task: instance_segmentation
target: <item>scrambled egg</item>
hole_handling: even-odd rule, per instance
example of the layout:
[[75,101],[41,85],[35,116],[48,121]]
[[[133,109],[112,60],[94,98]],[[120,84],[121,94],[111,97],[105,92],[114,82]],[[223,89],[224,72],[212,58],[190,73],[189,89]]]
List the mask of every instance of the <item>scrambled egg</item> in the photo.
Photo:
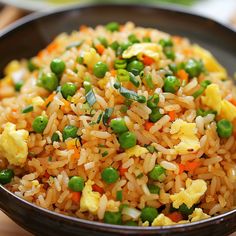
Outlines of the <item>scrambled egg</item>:
[[227,73],[226,71],[219,63],[210,52],[204,49],[198,45],[194,45],[193,47],[193,51],[195,55],[199,56],[203,61],[206,68],[209,72],[218,72],[220,73],[222,78],[226,78],[227,77]]
[[221,104],[220,116],[229,120],[229,121],[233,121],[236,117],[236,108],[233,104],[228,101],[224,99],[224,100],[221,101],[220,106]]
[[32,105],[35,106],[40,106],[44,105],[44,100],[39,96],[35,96],[37,97],[32,98]]
[[128,157],[134,156],[138,157],[142,155],[143,154],[148,153],[148,150],[146,148],[139,146],[141,145],[137,145],[133,147],[126,150],[125,153],[126,153]]
[[175,139],[180,139],[181,141],[179,144],[174,146],[174,148],[178,154],[188,154],[188,153],[197,151],[200,147],[200,142],[197,136],[196,135],[197,131],[196,124],[194,123],[187,123],[187,122],[180,119],[177,119],[176,121],[172,123],[170,133],[174,135],[171,136]]
[[101,196],[100,193],[92,191],[92,186],[94,183],[93,181],[89,180],[88,180],[85,185],[84,189],[83,189],[81,198],[80,202],[80,206],[81,212],[89,211],[90,212],[93,214],[96,214],[99,206],[99,201]]
[[107,203],[106,210],[109,211],[114,212],[118,212],[119,210],[120,202],[117,202],[113,200],[109,200]]
[[202,97],[202,103],[206,105],[210,108],[217,111],[217,112],[221,117],[229,120],[230,121],[234,120],[236,117],[236,107],[228,101],[224,99],[221,98],[221,95],[219,85],[215,84],[211,84],[206,88],[205,92],[205,96]]
[[221,95],[219,86],[216,84],[209,84],[205,90],[205,96],[203,96],[201,97],[202,101],[202,103],[206,105],[210,108],[217,111],[218,112],[220,111]]
[[4,72],[6,75],[10,75],[21,68],[20,63],[16,60],[14,60],[10,62],[6,67],[4,71]]
[[152,58],[157,61],[159,58],[159,54],[161,51],[162,50],[160,45],[153,43],[136,43],[132,45],[125,50],[122,55],[123,58],[130,58],[134,56],[136,56],[139,58],[143,57],[141,56],[144,55],[145,55],[151,58]]
[[160,214],[156,217],[152,223],[152,226],[164,226],[177,224],[171,220],[171,219],[167,217],[162,213]]
[[209,218],[210,216],[204,213],[201,208],[195,208],[195,209],[191,215],[189,215],[189,218],[191,222],[193,222]]
[[183,189],[178,193],[171,195],[170,194],[170,198],[173,203],[173,207],[178,209],[180,205],[181,205],[184,203],[186,204],[188,208],[190,208],[199,201],[202,196],[203,196],[207,189],[207,185],[205,181],[200,179],[194,180],[193,181],[189,179],[185,182],[187,186],[185,190]]
[[99,80],[98,83],[98,84],[101,89],[105,89],[104,88],[109,81],[109,78],[105,77],[105,78]]
[[16,128],[15,124],[8,122],[5,127],[2,134],[0,136],[0,154],[8,160],[10,164],[18,166],[22,166],[26,161],[28,153],[28,151],[27,140],[29,135],[28,131],[24,130],[16,130]]
[[90,50],[84,53],[84,63],[89,67],[87,68],[92,69],[95,64],[101,60],[100,56],[99,55],[94,48],[90,48]]

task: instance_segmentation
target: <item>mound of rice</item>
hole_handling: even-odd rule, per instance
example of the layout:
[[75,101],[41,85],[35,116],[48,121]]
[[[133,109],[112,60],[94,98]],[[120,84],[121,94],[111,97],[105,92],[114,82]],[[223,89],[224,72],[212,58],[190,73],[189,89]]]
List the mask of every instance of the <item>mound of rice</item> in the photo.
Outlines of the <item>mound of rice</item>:
[[[79,31],[74,31],[69,35],[64,33],[55,38],[52,43],[30,60],[11,61],[5,70],[5,76],[0,82],[0,183],[15,194],[41,207],[63,214],[90,220],[114,224],[149,226],[161,226],[198,221],[232,209],[235,205],[234,198],[236,175],[236,145],[235,141],[236,127],[236,102],[233,84],[229,79],[226,71],[209,52],[197,45],[191,44],[188,39],[177,36],[173,36],[155,29],[137,27],[129,22],[122,26],[113,22],[105,26],[98,26],[94,29],[86,26],[81,26]],[[74,88],[66,96],[62,89],[65,84]],[[75,129],[76,135],[65,134],[65,129],[69,127]],[[44,121],[34,124],[38,117],[43,117]],[[45,124],[41,131],[34,127]],[[53,77],[55,83],[52,87],[49,80]]]

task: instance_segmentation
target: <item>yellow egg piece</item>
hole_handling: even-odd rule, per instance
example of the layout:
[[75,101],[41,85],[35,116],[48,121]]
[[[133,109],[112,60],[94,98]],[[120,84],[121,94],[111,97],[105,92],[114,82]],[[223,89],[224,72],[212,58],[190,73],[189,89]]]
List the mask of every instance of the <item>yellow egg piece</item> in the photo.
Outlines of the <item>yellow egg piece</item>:
[[172,134],[172,138],[181,140],[179,144],[175,145],[174,148],[178,154],[186,154],[190,153],[195,152],[200,148],[200,142],[197,136],[196,135],[197,131],[196,124],[194,123],[189,123],[180,119],[177,119],[176,121],[172,123],[170,133]]
[[85,52],[84,55],[84,64],[86,64],[87,65],[89,69],[93,69],[94,65],[101,60],[100,56],[99,55],[94,48],[90,48],[89,51]]
[[221,94],[220,90],[219,85],[213,83],[213,84],[208,85],[206,89],[205,90],[205,96],[203,96],[201,97],[202,103],[212,109],[217,111],[219,114],[221,107]]
[[20,61],[14,60],[10,62],[6,67],[4,72],[6,75],[10,75],[21,68],[21,66],[19,62]]
[[23,166],[26,161],[28,154],[28,150],[27,141],[29,134],[29,132],[25,130],[16,130],[16,125],[12,123],[8,122],[5,126],[3,132],[0,136],[0,154],[7,159],[10,164],[18,166]]
[[98,209],[99,205],[100,197],[101,197],[100,193],[92,191],[92,186],[94,183],[93,181],[89,180],[88,180],[85,185],[84,189],[83,189],[81,198],[80,203],[80,208],[81,212],[89,211],[90,212],[93,214],[97,214]]
[[141,145],[137,145],[133,147],[126,150],[125,153],[126,153],[128,157],[134,156],[138,157],[142,155],[143,154],[148,153],[148,150],[146,148],[139,146]]
[[201,208],[195,208],[195,209],[191,215],[189,215],[189,219],[192,223],[193,222],[205,219],[210,218],[210,216],[204,213]]
[[160,214],[156,217],[152,223],[152,226],[165,226],[177,224],[171,220],[171,219],[167,217],[162,213]]
[[193,51],[195,55],[200,57],[203,61],[204,64],[206,68],[209,72],[219,72],[221,75],[222,79],[225,78],[227,78],[227,73],[225,69],[216,59],[210,52],[204,49],[198,45],[194,45],[193,47]]
[[236,108],[233,104],[228,101],[224,99],[225,100],[222,100],[220,104],[221,104],[220,116],[223,118],[228,119],[226,120],[233,121],[236,117]]
[[188,179],[186,185],[187,185],[186,189],[180,189],[182,190],[178,193],[171,195],[170,194],[170,198],[173,203],[173,207],[177,209],[179,208],[179,206],[183,204],[183,203],[187,205],[188,208],[190,208],[200,200],[200,199],[205,193],[207,189],[207,185],[205,181],[201,179],[193,180]]
[[151,58],[152,58],[157,61],[159,58],[161,50],[162,50],[160,45],[153,43],[136,43],[132,45],[125,50],[122,55],[123,58],[130,58],[134,56],[142,57],[142,55],[145,55]]

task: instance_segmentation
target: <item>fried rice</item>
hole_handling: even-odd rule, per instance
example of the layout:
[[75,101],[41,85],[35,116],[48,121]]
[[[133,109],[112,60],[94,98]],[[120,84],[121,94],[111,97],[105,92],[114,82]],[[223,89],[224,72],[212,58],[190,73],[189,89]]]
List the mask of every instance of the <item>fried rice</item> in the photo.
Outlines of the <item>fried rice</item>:
[[[114,22],[104,26],[100,25],[95,28],[84,26],[70,34],[62,33],[34,57],[29,60],[13,61],[8,64],[5,70],[5,76],[0,82],[0,183],[16,195],[43,208],[63,214],[89,220],[115,224],[146,226],[163,226],[202,220],[230,210],[235,206],[236,156],[235,136],[236,132],[236,111],[235,88],[226,71],[217,61],[210,52],[182,37],[168,34],[155,29],[136,27],[131,21],[121,26]],[[73,128],[77,134],[66,133],[66,127]],[[56,60],[63,64],[59,68],[51,63]],[[53,76],[55,84],[48,84]],[[65,84],[76,90],[66,89]],[[39,124],[35,121],[41,117]]]

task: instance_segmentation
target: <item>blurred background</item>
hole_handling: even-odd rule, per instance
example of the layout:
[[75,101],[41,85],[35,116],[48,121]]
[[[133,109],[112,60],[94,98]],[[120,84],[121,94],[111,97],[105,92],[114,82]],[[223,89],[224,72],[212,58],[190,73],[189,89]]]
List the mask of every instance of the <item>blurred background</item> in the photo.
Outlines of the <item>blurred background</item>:
[[[236,31],[236,0],[0,0],[0,30],[4,29],[7,26],[20,18],[25,16],[34,12],[40,11],[51,10],[69,5],[77,4],[98,3],[123,3],[127,4],[130,3],[159,5],[167,7],[174,7],[186,10],[186,11],[191,12],[209,17],[227,25],[232,28]],[[31,234],[25,231],[18,226],[0,211],[0,236],[31,236]],[[236,234],[232,235],[236,236]]]
[[58,8],[62,7],[66,5],[80,4],[93,3],[127,3],[125,4],[132,3],[147,4],[169,6],[181,8],[190,11],[209,17],[236,28],[236,0],[0,0],[0,29],[4,28],[10,23],[23,16],[31,13],[35,11],[41,11]]

